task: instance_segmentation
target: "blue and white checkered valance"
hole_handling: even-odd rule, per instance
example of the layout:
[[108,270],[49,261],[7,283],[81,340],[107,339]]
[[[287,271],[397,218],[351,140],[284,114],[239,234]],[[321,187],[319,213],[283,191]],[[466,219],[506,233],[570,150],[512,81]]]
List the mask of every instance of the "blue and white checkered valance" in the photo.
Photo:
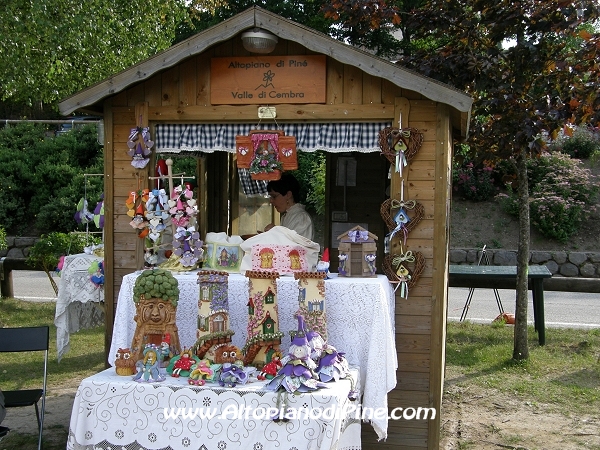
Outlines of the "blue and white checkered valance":
[[[354,151],[365,153],[382,151],[378,145],[379,131],[386,127],[391,126],[391,122],[366,123],[286,123],[275,126],[271,123],[257,124],[157,124],[155,141],[157,153],[174,153],[191,152],[212,153],[216,151],[236,152],[235,139],[237,135],[248,135],[251,130],[258,129],[283,129],[286,135],[296,137],[296,147],[298,151],[311,152],[319,150],[330,152],[349,152]],[[238,173],[243,192],[248,196],[267,196],[267,182],[263,181],[252,180],[248,169],[238,169]]]
[[248,135],[251,130],[258,129],[283,129],[286,135],[296,137],[296,147],[298,151],[311,152],[318,150],[330,152],[349,152],[354,151],[364,153],[381,151],[378,142],[378,135],[380,130],[391,125],[391,122],[365,123],[285,123],[276,125],[272,123],[257,124],[160,124],[156,125],[156,148],[159,153],[199,152],[210,153],[217,151],[236,152],[235,139],[237,135]]

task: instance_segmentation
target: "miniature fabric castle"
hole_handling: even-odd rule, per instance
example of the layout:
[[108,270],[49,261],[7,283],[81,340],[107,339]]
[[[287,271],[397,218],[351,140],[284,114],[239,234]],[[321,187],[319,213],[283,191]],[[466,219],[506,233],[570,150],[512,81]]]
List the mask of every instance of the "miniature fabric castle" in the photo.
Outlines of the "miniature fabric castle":
[[276,272],[254,271],[247,271],[245,276],[249,278],[248,320],[247,329],[248,339],[242,351],[244,355],[244,365],[262,366],[270,362],[274,356],[280,357],[280,346],[283,333],[279,331],[279,321],[277,303],[277,280],[280,275]]

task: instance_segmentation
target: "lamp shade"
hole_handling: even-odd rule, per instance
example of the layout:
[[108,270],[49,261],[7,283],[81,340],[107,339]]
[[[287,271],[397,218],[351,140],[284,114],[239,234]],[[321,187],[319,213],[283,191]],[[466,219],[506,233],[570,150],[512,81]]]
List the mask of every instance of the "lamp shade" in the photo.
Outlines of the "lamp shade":
[[278,38],[270,32],[260,29],[255,29],[251,31],[244,32],[241,37],[242,39],[244,48],[252,53],[267,54],[273,51],[278,41]]

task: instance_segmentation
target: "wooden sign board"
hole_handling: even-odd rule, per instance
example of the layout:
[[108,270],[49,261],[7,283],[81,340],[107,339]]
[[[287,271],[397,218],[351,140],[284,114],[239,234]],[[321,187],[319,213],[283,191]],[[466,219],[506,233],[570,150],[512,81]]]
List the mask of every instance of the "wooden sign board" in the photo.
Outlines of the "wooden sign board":
[[211,59],[211,104],[269,104],[290,103],[295,104],[322,103],[326,102],[326,55],[299,55],[297,56],[263,56],[241,57],[223,57]]

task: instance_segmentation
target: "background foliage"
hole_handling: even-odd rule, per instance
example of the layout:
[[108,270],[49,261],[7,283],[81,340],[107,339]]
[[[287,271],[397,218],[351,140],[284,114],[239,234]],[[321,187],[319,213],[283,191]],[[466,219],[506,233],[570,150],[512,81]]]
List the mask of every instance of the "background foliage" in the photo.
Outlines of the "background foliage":
[[80,2],[69,0],[5,0],[2,5],[3,20],[0,20],[0,53],[4,62],[0,70],[0,99],[36,106],[41,110],[45,104],[55,108],[58,100],[124,69],[170,46],[175,36],[175,30],[187,17],[184,0],[134,0],[105,2],[101,0],[86,0],[84,8]]
[[[102,148],[97,142],[96,125],[87,125],[56,137],[46,135],[46,128],[37,124],[20,123],[15,126],[8,125],[0,130],[0,222],[9,235],[38,234],[42,232],[58,231],[67,232],[77,229],[77,224],[73,218],[79,199],[83,197],[85,191],[91,212],[103,191],[103,177],[88,177],[86,187],[84,173],[104,173]],[[86,228],[80,225],[81,230]]]

